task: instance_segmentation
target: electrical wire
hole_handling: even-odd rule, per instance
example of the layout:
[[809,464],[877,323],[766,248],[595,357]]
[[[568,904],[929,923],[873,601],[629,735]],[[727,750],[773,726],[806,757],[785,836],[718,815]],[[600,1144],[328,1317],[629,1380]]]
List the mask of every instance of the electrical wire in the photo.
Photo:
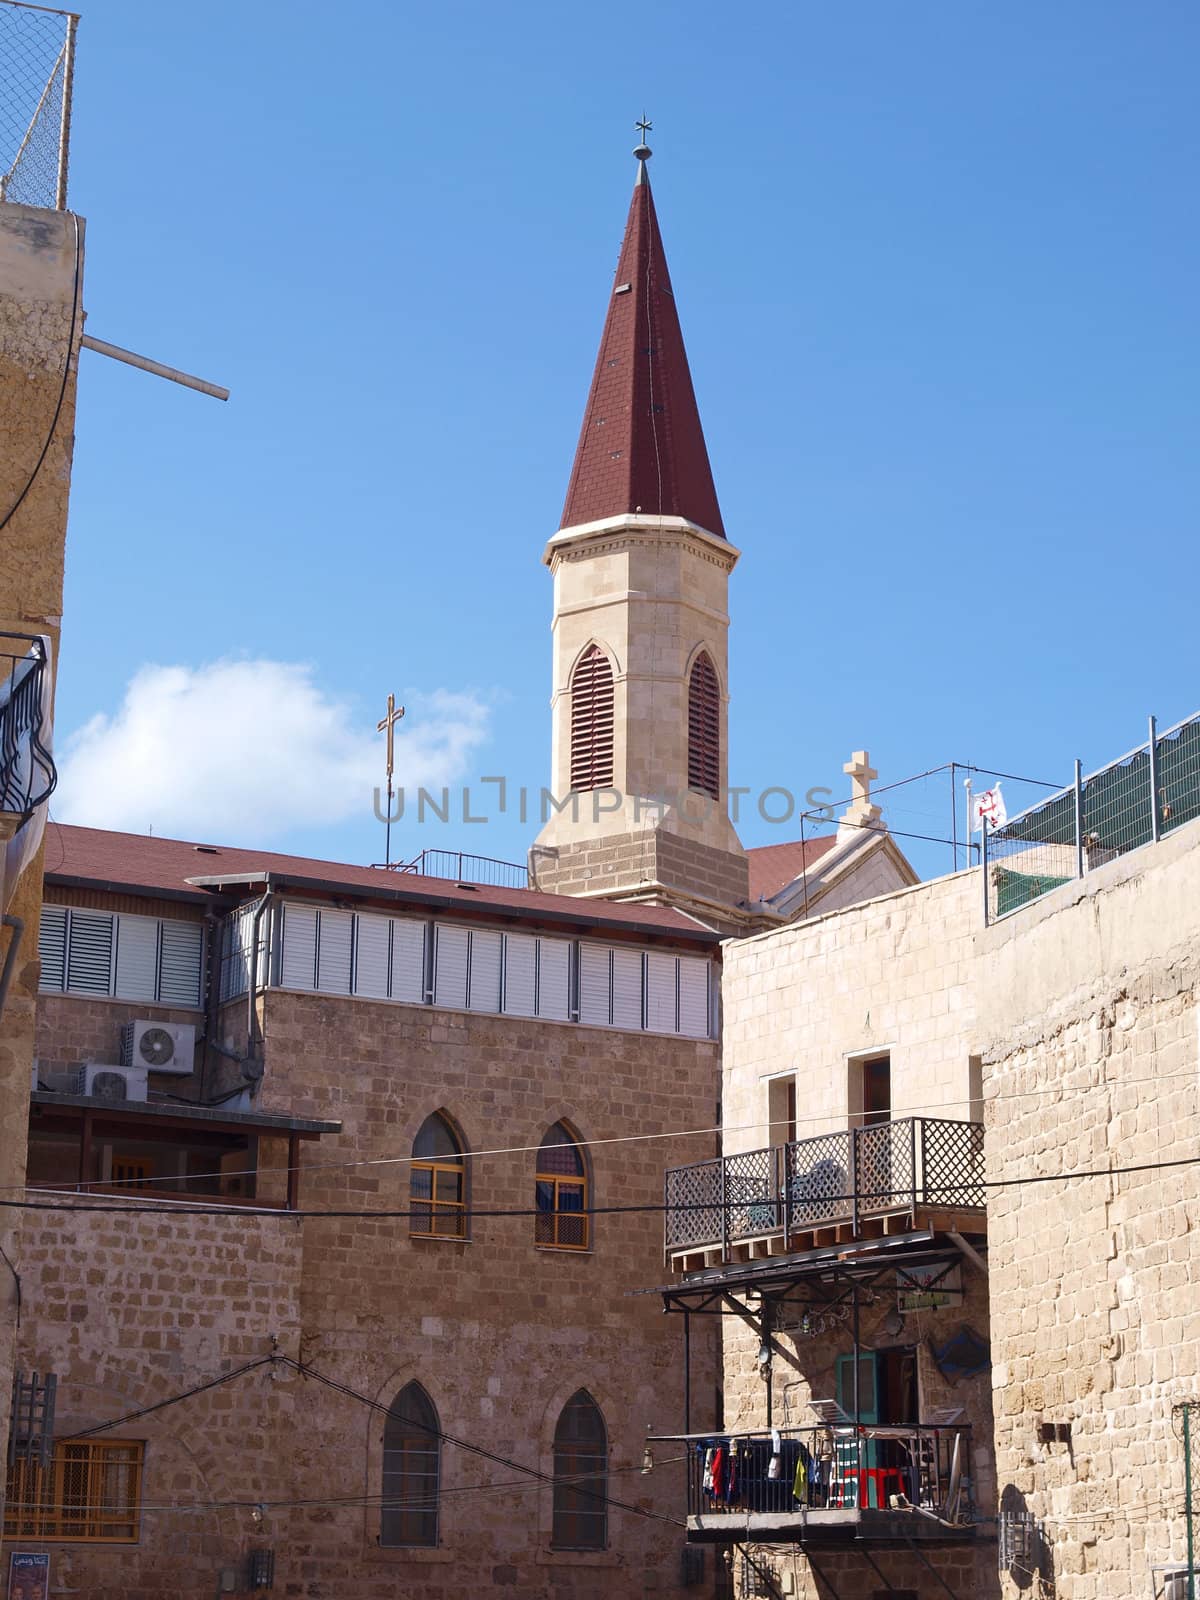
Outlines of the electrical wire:
[[16,500],[0,522],[0,533],[6,528],[23,504],[41,470],[56,434],[68,387],[78,319],[81,270],[82,243],[78,215],[70,213],[74,226],[74,269],[71,318],[60,387],[50,427],[36,462]]

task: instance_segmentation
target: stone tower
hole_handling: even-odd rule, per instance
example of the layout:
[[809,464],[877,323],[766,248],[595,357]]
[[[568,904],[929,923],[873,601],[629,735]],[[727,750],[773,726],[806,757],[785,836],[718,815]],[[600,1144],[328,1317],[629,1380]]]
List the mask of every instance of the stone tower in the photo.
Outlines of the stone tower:
[[559,531],[543,555],[554,576],[552,793],[561,809],[551,812],[531,853],[532,881],[545,890],[674,905],[731,929],[744,923],[748,893],[747,859],[728,816],[728,580],[739,553],[727,539],[714,486],[647,172],[648,148],[639,145],[636,183]]

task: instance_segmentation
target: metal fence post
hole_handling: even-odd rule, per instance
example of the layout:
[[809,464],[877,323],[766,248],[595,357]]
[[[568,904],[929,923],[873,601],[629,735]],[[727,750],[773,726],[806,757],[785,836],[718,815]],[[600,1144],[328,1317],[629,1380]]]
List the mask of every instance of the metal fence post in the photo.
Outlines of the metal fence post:
[[1160,814],[1158,799],[1158,762],[1156,717],[1151,714],[1148,720],[1149,730],[1149,769],[1152,839],[1156,844],[1161,838]]
[[852,1211],[852,1237],[857,1238],[859,1234],[859,1197],[860,1193],[859,1178],[860,1169],[859,1148],[861,1129],[851,1129],[850,1134],[850,1168]]
[[1082,878],[1085,872],[1083,833],[1083,791],[1081,762],[1077,757],[1074,763],[1074,813],[1076,856],[1076,876]]
[[71,14],[68,18],[63,53],[63,69],[62,100],[59,136],[59,149],[56,191],[56,209],[62,211],[67,209],[67,190],[75,45],[78,17]]
[[982,843],[981,850],[981,860],[983,891],[983,915],[984,927],[988,926],[990,918],[989,898],[988,835],[988,820],[986,816],[980,816],[980,823]]
[[718,1175],[718,1191],[721,1214],[721,1229],[722,1261],[728,1260],[729,1228],[729,1220],[727,1203],[726,1161],[723,1156],[718,1158],[719,1162]]
[[1188,1600],[1196,1600],[1193,1485],[1191,1451],[1191,1405],[1183,1404],[1183,1439],[1185,1458],[1185,1506],[1188,1577]]

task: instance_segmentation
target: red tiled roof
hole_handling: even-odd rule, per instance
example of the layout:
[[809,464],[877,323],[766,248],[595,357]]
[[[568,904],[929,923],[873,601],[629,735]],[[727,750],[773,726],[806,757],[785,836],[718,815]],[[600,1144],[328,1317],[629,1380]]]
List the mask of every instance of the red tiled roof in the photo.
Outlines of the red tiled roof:
[[806,867],[810,867],[830,850],[836,841],[836,833],[825,836],[748,849],[750,892],[751,901],[761,898],[770,898],[796,879]]
[[[210,903],[222,879],[229,879],[228,893],[263,882],[267,873],[294,886],[404,901],[470,913],[525,917],[538,922],[558,921],[715,942],[717,937],[688,917],[669,908],[580,899],[569,896],[482,885],[463,888],[451,880],[262,851],[50,823],[46,830],[46,880]],[[195,884],[196,879],[209,881],[210,889]]]
[[685,517],[720,537],[725,535],[652,197],[643,162],[634,193],[562,518],[564,528],[634,512]]

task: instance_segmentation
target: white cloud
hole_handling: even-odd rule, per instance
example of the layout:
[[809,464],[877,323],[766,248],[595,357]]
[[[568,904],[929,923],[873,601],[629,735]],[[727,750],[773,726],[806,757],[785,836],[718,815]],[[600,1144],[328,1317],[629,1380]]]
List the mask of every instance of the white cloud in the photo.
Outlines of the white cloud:
[[[198,667],[146,665],[135,674],[115,715],[98,714],[59,745],[60,786],[52,810],[59,821],[140,832],[153,825],[154,833],[261,846],[297,827],[319,827],[372,816],[373,790],[383,784],[384,746],[372,720],[363,725],[350,706],[313,681],[313,669],[305,664],[264,660],[222,660]],[[409,699],[406,719],[396,729],[396,786],[443,785],[464,777],[468,756],[487,736],[488,708],[471,694],[440,691]]]

